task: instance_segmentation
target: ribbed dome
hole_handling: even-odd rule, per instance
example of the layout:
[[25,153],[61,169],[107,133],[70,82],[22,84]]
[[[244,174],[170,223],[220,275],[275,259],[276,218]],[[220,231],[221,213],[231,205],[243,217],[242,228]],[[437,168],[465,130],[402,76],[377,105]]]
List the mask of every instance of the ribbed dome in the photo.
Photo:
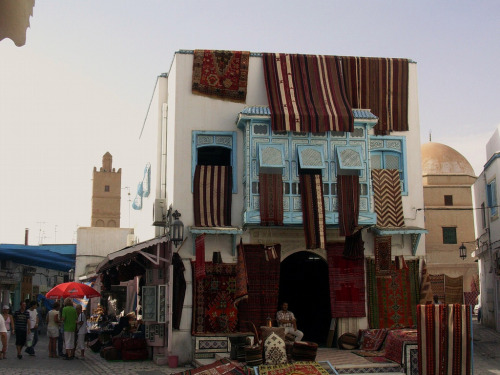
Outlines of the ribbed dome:
[[433,142],[429,142],[421,145],[422,167],[423,175],[434,174],[463,174],[472,176],[476,176],[471,165],[464,156],[452,148],[443,144]]

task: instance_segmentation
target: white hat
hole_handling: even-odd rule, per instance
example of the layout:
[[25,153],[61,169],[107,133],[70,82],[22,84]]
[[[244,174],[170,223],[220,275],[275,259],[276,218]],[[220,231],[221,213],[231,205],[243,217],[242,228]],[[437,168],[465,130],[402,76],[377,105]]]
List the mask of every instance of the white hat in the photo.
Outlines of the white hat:
[[4,305],[3,308],[3,309],[7,309],[7,311],[10,307],[8,305]]

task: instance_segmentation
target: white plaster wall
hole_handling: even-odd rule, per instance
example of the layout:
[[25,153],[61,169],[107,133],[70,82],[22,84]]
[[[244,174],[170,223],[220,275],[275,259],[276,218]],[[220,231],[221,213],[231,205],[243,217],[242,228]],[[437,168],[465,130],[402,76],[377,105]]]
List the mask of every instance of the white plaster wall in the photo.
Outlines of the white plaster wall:
[[486,148],[486,160],[488,161],[495,153],[500,151],[500,126],[499,124],[491,137],[487,143]]

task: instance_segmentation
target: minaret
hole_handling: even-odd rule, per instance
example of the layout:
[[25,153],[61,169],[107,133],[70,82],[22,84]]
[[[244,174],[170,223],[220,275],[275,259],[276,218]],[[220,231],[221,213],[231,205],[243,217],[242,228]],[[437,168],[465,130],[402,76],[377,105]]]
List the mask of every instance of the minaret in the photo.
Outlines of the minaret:
[[120,227],[120,212],[121,190],[121,168],[116,171],[112,166],[112,155],[107,151],[102,158],[102,166],[98,172],[94,166],[93,175],[92,208],[91,227]]

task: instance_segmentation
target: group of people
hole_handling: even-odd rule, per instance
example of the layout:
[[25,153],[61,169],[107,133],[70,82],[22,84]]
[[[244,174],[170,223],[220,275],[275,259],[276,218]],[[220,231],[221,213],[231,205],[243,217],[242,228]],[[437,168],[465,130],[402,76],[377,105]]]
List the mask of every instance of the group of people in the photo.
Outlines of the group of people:
[[[81,305],[74,306],[71,298],[65,298],[63,309],[60,309],[60,304],[57,300],[46,316],[47,330],[47,334],[49,338],[49,357],[54,358],[60,356],[66,359],[73,359],[75,355],[75,349],[80,350],[81,358],[84,358],[85,344],[85,336],[87,332],[87,320]],[[5,359],[8,345],[11,334],[15,334],[16,340],[17,359],[22,359],[22,348],[26,346],[25,352],[31,356],[35,356],[35,346],[38,340],[38,333],[40,321],[40,317],[37,310],[38,304],[36,301],[29,302],[29,308],[27,308],[27,301],[21,301],[19,309],[12,316],[9,312],[10,309],[8,305],[4,305],[0,317],[0,336],[2,347],[0,354],[0,359]],[[64,354],[63,347],[66,349]]]

